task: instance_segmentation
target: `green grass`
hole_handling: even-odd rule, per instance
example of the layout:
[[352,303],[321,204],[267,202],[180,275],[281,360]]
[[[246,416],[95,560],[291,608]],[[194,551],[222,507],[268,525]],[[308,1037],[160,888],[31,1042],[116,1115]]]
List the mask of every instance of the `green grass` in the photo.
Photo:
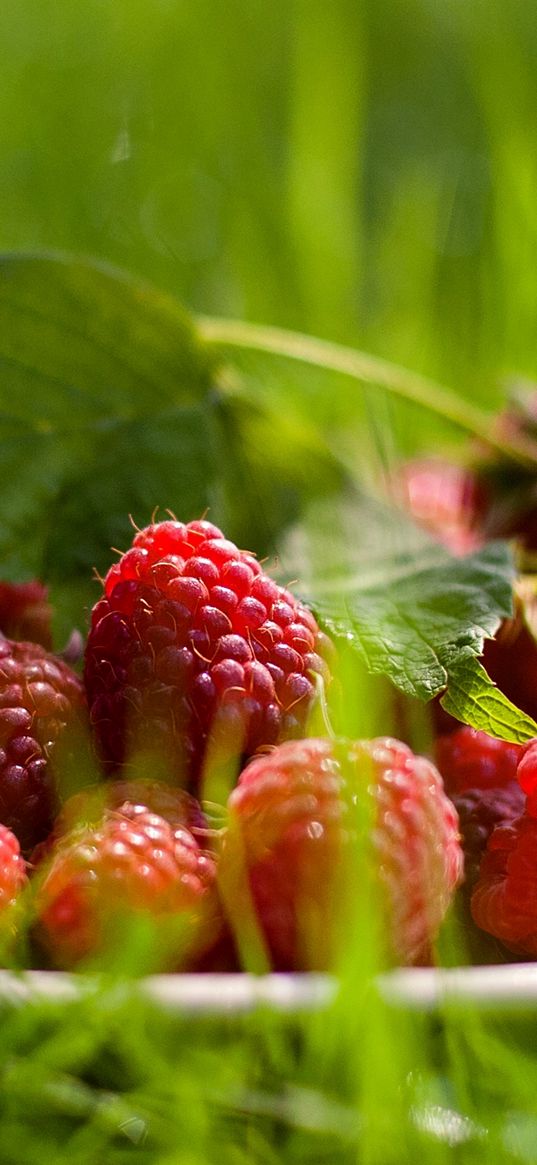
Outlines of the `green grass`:
[[[470,406],[498,404],[512,379],[536,376],[537,162],[533,113],[537,105],[537,22],[529,0],[402,0],[271,0],[196,0],[26,0],[2,0],[0,15],[0,250],[63,250],[111,261],[171,292],[195,312],[291,328],[358,347],[458,389]],[[171,1016],[145,1001],[128,978],[71,1003],[0,1004],[0,1165],[124,1165],[390,1165],[537,1161],[537,1018],[451,1007],[429,1016],[388,1005],[379,997],[357,942],[335,1003],[319,1013],[285,1017],[266,1008],[244,1018]],[[372,471],[410,441],[426,446],[429,421],[423,411],[401,414],[374,388],[357,405],[369,420],[369,439],[357,451]],[[316,423],[349,459],[357,457],[349,399],[338,405],[320,372],[311,408],[293,411],[287,426]],[[386,694],[361,676],[354,722],[363,734],[380,731]],[[34,491],[43,494],[47,452],[35,470]],[[266,393],[270,384],[260,363],[252,374]],[[300,389],[302,373],[295,368],[288,381]],[[9,386],[11,369],[3,363],[0,372]]]

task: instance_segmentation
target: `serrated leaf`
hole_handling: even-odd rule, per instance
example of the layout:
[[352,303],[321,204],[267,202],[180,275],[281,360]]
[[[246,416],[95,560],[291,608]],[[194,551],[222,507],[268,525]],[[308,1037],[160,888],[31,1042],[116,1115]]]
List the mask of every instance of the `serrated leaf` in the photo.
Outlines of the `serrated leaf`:
[[512,615],[514,565],[508,544],[492,543],[465,558],[456,558],[413,526],[409,520],[375,500],[356,493],[337,509],[318,503],[309,510],[308,522],[291,533],[281,549],[286,574],[298,577],[302,593],[313,605],[329,631],[351,643],[372,674],[386,674],[404,694],[426,701],[445,692],[444,705],[453,715],[492,734],[522,741],[534,735],[537,727],[496,689],[477,660],[483,651],[484,639],[493,637],[503,619]]
[[448,687],[440,701],[445,711],[460,720],[486,732],[490,735],[518,743],[523,743],[537,736],[537,723],[513,704],[494,684],[483,667],[473,655],[461,655],[457,662],[451,665],[448,671]]

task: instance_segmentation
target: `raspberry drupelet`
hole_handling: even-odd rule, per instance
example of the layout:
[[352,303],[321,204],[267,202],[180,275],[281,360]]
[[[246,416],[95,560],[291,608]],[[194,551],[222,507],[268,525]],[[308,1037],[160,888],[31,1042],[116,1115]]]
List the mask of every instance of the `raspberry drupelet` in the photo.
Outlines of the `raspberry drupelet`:
[[85,660],[85,683],[97,744],[106,770],[112,774],[148,748],[165,762],[166,779],[197,792],[206,765],[235,757],[238,763],[260,748],[302,734],[315,694],[315,674],[329,678],[324,655],[331,645],[320,630],[310,610],[268,576],[252,554],[239,550],[215,525],[203,520],[185,524],[171,519],[148,526],[136,534],[131,548],[111,567],[104,581],[104,595],[93,609]]

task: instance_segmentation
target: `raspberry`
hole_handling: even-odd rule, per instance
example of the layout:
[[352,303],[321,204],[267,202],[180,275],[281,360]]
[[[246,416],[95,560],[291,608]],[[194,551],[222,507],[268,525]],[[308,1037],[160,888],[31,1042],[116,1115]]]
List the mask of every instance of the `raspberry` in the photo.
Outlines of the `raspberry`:
[[68,833],[81,825],[96,827],[105,810],[117,810],[126,802],[141,804],[164,819],[173,828],[184,826],[197,837],[206,836],[208,832],[208,823],[197,800],[185,791],[160,782],[142,779],[101,782],[84,788],[67,798],[61,807],[51,832],[44,841],[33,850],[32,863],[42,862]]
[[104,597],[94,606],[86,651],[85,678],[92,722],[105,768],[111,773],[148,748],[167,765],[169,779],[196,791],[206,765],[235,756],[246,758],[260,747],[302,733],[315,693],[314,673],[329,676],[322,654],[327,643],[310,611],[263,572],[254,556],[239,549],[208,521],[180,522],[168,519],[136,533],[132,546],[109,571],[104,582]]
[[15,904],[19,894],[27,883],[26,864],[21,855],[18,840],[11,830],[0,824],[0,912],[2,912]]
[[521,790],[523,790],[527,797],[527,811],[533,816],[537,816],[537,740],[532,740],[521,751],[521,756],[518,765],[516,774]]
[[458,813],[464,856],[465,889],[470,891],[477,881],[481,859],[485,851],[489,837],[496,826],[512,820],[523,812],[525,804],[525,796],[516,780],[508,780],[500,787],[486,787],[468,788],[451,796]]
[[0,821],[17,835],[22,850],[26,853],[49,832],[55,804],[55,780],[62,777],[62,767],[68,764],[67,748],[74,732],[82,730],[85,704],[81,681],[64,662],[37,644],[0,639]]
[[485,541],[483,527],[487,512],[489,501],[485,485],[474,471],[446,460],[426,458],[412,461],[403,466],[395,486],[396,493],[404,508],[409,511],[417,522],[424,527],[455,554],[461,555],[479,548]]
[[487,849],[481,863],[479,877],[472,896],[471,907],[473,917],[478,926],[497,938],[516,954],[537,957],[537,819],[526,812],[511,821],[496,827],[489,838]]
[[36,895],[36,914],[41,942],[57,966],[70,967],[90,958],[105,959],[117,939],[123,941],[125,920],[154,921],[155,951],[148,954],[157,959],[157,967],[184,965],[204,941],[204,930],[210,913],[207,909],[215,877],[214,857],[202,850],[188,829],[183,826],[174,827],[143,805],[125,802],[118,810],[106,810],[95,827],[81,826],[65,836],[58,846]]
[[0,581],[0,632],[8,638],[39,643],[49,651],[52,645],[51,621],[52,617],[47,588],[36,579],[29,582],[18,584]]
[[[229,799],[230,823],[220,862],[222,895],[231,912],[242,882],[244,902],[244,870],[255,911],[275,970],[328,969],[334,962],[343,897],[348,898],[349,855],[364,825],[356,820],[372,811],[374,820],[371,832],[375,875],[387,906],[387,943],[398,960],[411,963],[424,957],[440,925],[462,871],[462,852],[459,844],[456,811],[444,793],[440,775],[428,760],[415,756],[407,746],[387,737],[366,742],[315,739],[288,742],[249,763]],[[240,916],[235,930],[240,939]]]
[[438,737],[436,741],[436,764],[442,776],[446,790],[451,794],[463,792],[468,789],[493,789],[516,779],[517,765],[523,751],[523,746],[493,738],[486,733],[467,726],[463,726],[450,733]]

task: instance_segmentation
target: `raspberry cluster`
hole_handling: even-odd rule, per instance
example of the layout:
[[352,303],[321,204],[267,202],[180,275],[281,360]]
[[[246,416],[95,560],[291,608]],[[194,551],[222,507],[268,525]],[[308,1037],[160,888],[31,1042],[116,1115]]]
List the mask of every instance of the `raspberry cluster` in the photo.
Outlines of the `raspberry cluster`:
[[436,755],[448,791],[458,812],[464,856],[465,875],[463,904],[471,947],[476,947],[476,935],[485,933],[501,943],[509,955],[537,958],[537,740],[522,746],[499,740],[465,726],[437,740]]
[[[356,910],[372,909],[372,930],[378,929],[383,958],[408,964],[426,960],[462,873],[457,815],[433,764],[389,737],[368,741],[307,739],[308,722],[321,684],[329,689],[334,648],[309,609],[210,522],[169,519],[136,532],[131,546],[109,570],[91,616],[82,678],[46,644],[19,638],[32,625],[47,640],[45,595],[39,583],[0,588],[0,617],[11,638],[0,637],[0,914],[13,934],[18,902],[31,902],[30,946],[37,965],[65,968],[105,965],[137,950],[143,937],[144,969],[231,969],[242,965],[300,971],[334,966]],[[208,821],[199,799],[215,771],[226,779],[230,799]]]

